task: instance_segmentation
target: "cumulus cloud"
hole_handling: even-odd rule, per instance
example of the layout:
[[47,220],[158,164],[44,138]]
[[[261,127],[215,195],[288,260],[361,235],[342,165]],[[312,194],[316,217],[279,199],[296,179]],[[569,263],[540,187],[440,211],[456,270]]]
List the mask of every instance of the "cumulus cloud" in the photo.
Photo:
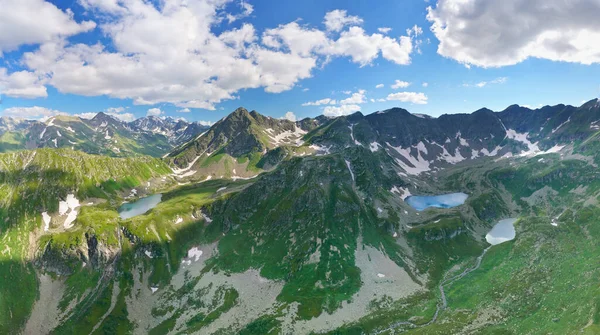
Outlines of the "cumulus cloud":
[[410,92],[396,92],[398,93],[393,93],[388,95],[386,99],[386,100],[390,101],[394,101],[409,102],[415,104],[427,104],[428,100],[428,98],[424,93]]
[[41,119],[59,115],[66,115],[66,113],[60,111],[38,106],[34,106],[30,107],[12,107],[5,109],[2,114],[8,117],[28,119]]
[[422,87],[427,87],[430,85],[426,82],[423,82],[422,85]]
[[137,118],[131,113],[105,113],[121,121],[126,122],[131,122],[135,120]]
[[[343,93],[351,96],[347,98],[337,101],[333,99],[326,98],[315,102],[307,104],[303,104],[304,106],[323,105],[329,105],[323,108],[323,115],[330,117],[335,117],[344,115],[348,115],[361,110],[359,104],[367,103],[366,91],[360,88],[357,92],[345,91]],[[340,106],[332,106],[338,104]]]
[[295,122],[297,121],[297,117],[296,116],[293,112],[289,111],[285,113],[284,118],[290,121]]
[[325,98],[316,101],[303,103],[302,106],[316,106],[332,104],[336,104],[338,102],[334,99],[329,98]]
[[412,41],[410,37],[406,36],[401,36],[399,40],[378,34],[368,35],[362,27],[354,26],[341,33],[339,39],[333,43],[327,53],[331,55],[346,56],[351,57],[352,61],[363,66],[368,65],[381,54],[382,57],[397,64],[404,65],[410,64],[410,55],[412,52]]
[[379,84],[374,87],[378,88],[382,88],[386,85],[382,84]]
[[382,27],[378,28],[378,31],[384,34],[388,34],[392,29],[393,28],[385,27]]
[[394,84],[391,85],[391,87],[392,89],[405,88],[411,85],[411,83],[409,82],[398,80],[396,80]]
[[83,113],[76,114],[73,116],[76,116],[82,119],[92,119],[98,114],[94,112],[87,112]]
[[161,109],[157,108],[152,108],[148,110],[146,116],[159,116],[163,114],[164,113]]
[[188,108],[185,108],[177,110],[177,112],[182,113],[189,113],[192,111]]
[[211,126],[215,123],[211,121],[198,121],[198,123],[204,126]]
[[529,58],[539,58],[551,60],[587,64],[600,63],[600,22],[600,2],[596,0],[511,0],[497,1],[475,0],[439,0],[436,6],[428,8],[427,18],[431,23],[431,30],[439,41],[438,53],[466,65],[473,65],[483,67],[497,67],[517,64]]
[[[40,7],[50,6],[56,15],[65,17],[67,29],[56,21],[38,20],[44,26],[13,20],[29,21],[27,16],[15,16],[4,22],[0,14],[0,48],[6,49],[29,43],[40,44],[38,48],[24,54],[21,60],[26,72],[17,76],[28,78],[19,82],[29,84],[12,89],[11,95],[22,97],[40,97],[46,95],[45,87],[51,85],[61,92],[86,96],[105,96],[122,99],[131,99],[135,105],[153,105],[159,103],[170,103],[180,108],[200,108],[214,110],[219,102],[238,98],[237,93],[243,89],[261,88],[270,93],[279,93],[294,88],[301,80],[312,77],[314,71],[335,57],[347,57],[361,66],[369,65],[379,57],[401,65],[410,65],[414,34],[392,38],[379,33],[369,34],[358,25],[362,20],[339,9],[327,13],[325,20],[327,31],[293,22],[266,29],[261,35],[250,23],[244,23],[235,28],[222,30],[223,21],[231,21],[230,14],[238,20],[251,14],[254,8],[246,2],[238,2],[239,6],[227,6],[233,0],[175,0],[156,3],[143,0],[78,0],[88,14],[102,22],[98,29],[108,42],[103,40],[86,43],[73,42],[66,37],[94,28],[93,22],[75,22],[68,12],[64,12],[49,4]],[[42,36],[8,43],[20,26],[31,24]],[[28,8],[42,0],[6,0]],[[8,87],[6,77],[16,75],[3,68],[4,75],[0,83]]]
[[344,99],[340,101],[340,104],[345,105],[353,105],[365,103],[365,95],[366,91],[361,89],[356,92],[351,94],[351,97]]
[[262,41],[264,45],[272,48],[289,50],[293,54],[301,55],[305,57],[310,56],[315,52],[322,53],[327,49],[329,44],[331,43],[326,34],[322,31],[304,26],[300,26],[297,22],[292,22],[287,24],[278,26],[277,28],[267,29],[262,36]]
[[358,105],[341,105],[339,106],[328,106],[324,108],[324,115],[330,117],[335,117],[352,114],[353,113],[361,110],[361,107]]
[[324,21],[327,30],[337,32],[341,31],[344,26],[351,25],[358,25],[363,23],[363,21],[360,17],[356,16],[347,15],[347,10],[342,10],[337,9],[326,13]]
[[107,114],[108,113],[121,113],[125,111],[127,109],[124,107],[110,107],[106,109]]
[[0,67],[0,93],[10,97],[19,98],[26,98],[30,99],[42,97],[47,97],[47,90],[43,83],[43,78],[29,71],[19,71],[8,74],[6,69]]
[[0,56],[5,52],[14,50],[23,45],[37,44],[50,41],[59,38],[67,37],[93,29],[97,25],[93,22],[89,21],[78,23],[73,19],[73,14],[70,10],[64,11],[61,10],[49,2],[42,0],[2,0],[1,7],[4,9],[0,11]]

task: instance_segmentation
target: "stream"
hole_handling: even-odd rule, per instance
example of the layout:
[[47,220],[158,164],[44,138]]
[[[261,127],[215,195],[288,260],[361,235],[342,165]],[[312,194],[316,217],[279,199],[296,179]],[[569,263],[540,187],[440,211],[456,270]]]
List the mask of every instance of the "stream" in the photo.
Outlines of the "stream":
[[514,224],[518,219],[506,219],[498,222],[486,236],[486,239],[491,245],[484,249],[482,253],[477,258],[474,266],[468,268],[459,274],[451,277],[443,279],[439,286],[440,294],[440,301],[437,305],[436,310],[431,320],[425,324],[419,325],[409,321],[400,321],[393,324],[389,327],[374,334],[380,334],[399,327],[402,326],[410,326],[413,328],[419,328],[428,326],[436,322],[440,312],[447,308],[447,301],[445,293],[444,286],[460,279],[479,268],[485,255],[492,246],[514,239],[515,235]]

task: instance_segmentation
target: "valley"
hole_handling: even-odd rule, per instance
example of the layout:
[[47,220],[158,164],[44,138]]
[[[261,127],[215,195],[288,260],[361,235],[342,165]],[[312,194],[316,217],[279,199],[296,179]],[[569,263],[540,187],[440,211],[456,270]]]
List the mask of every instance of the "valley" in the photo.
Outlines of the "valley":
[[[399,108],[374,113],[292,121],[272,118],[241,108],[180,144],[164,139],[165,149],[148,151],[141,146],[108,154],[84,147],[17,149],[0,154],[0,320],[0,333],[105,334],[519,334],[531,333],[592,334],[600,331],[599,257],[600,135],[594,125],[600,118],[600,106],[595,98],[579,107],[561,105],[530,109],[513,105],[499,112],[483,109],[473,113],[423,117]],[[84,122],[57,117],[47,122],[43,138],[68,126],[64,122]]]

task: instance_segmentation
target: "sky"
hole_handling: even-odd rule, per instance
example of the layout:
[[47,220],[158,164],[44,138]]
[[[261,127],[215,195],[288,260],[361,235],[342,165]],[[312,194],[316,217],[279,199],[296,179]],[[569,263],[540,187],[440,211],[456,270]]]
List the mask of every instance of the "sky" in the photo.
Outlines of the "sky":
[[483,107],[499,111],[514,103],[533,108],[560,103],[578,105],[600,96],[600,0],[412,0],[408,1],[306,0],[0,0],[0,115],[37,119],[59,114],[70,114],[88,118],[101,111],[126,121],[147,115],[181,117],[191,121],[215,122],[240,106],[273,117],[295,119],[324,115],[333,117],[360,111],[365,114],[396,107],[433,116],[452,113],[469,113]]

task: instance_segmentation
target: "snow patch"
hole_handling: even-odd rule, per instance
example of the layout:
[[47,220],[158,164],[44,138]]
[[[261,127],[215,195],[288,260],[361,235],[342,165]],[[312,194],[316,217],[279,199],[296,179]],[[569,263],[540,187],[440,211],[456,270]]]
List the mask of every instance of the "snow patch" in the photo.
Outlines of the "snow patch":
[[207,223],[211,223],[214,221],[204,213],[201,213],[202,216]]
[[67,229],[73,227],[73,223],[76,219],[79,212],[75,210],[80,206],[79,200],[72,194],[68,194],[66,200],[59,202],[59,215],[62,216],[67,215],[64,224],[64,228]]
[[355,139],[353,134],[353,130],[354,124],[352,124],[348,127],[350,130],[350,135],[352,140],[355,145],[360,145],[358,146],[363,145]]
[[493,156],[497,156],[499,151],[503,148],[499,146],[498,146],[491,152],[490,152],[486,149],[488,148],[484,148],[480,150],[480,153],[486,156],[493,157]]
[[51,220],[51,219],[50,215],[46,212],[42,212],[42,219],[44,223],[44,231],[48,231],[50,226]]
[[349,171],[351,175],[352,180],[353,182],[355,181],[355,177],[353,172],[351,168],[350,162],[347,160],[345,160],[345,162]]
[[188,249],[187,258],[192,259],[194,259],[194,262],[196,262],[199,260],[203,253],[204,252],[196,247],[194,247],[189,250]]
[[533,156],[545,155],[546,154],[557,153],[561,151],[565,146],[556,145],[551,148],[545,151],[541,151],[534,154]]
[[[391,193],[395,193],[399,195],[400,195],[401,200],[405,200],[407,198],[412,195],[408,189],[406,188],[397,188],[395,185],[390,191]],[[406,212],[405,210],[405,214],[409,214]]]
[[553,129],[552,132],[553,133],[555,133],[557,131],[563,126],[568,123],[569,123],[571,118],[569,116],[568,120],[559,125],[558,127]]
[[278,146],[284,144],[293,144],[299,146],[303,144],[302,138],[307,132],[298,127],[294,125],[294,131],[288,130],[284,131],[278,134],[274,135],[274,130],[270,128],[265,129],[268,134],[267,135],[272,141],[272,145]]
[[316,151],[315,152],[316,156],[326,155],[330,154],[330,149],[331,151],[332,146],[326,147],[313,144],[308,148],[310,148]]
[[373,143],[370,143],[369,148],[372,152],[376,152],[378,151],[380,146],[379,143],[375,142],[371,142]]
[[[411,151],[411,147],[405,149],[401,147],[395,147],[390,144],[386,142],[387,145],[401,155],[403,158],[407,160],[409,164],[406,163],[400,159],[395,159],[396,163],[405,170],[407,174],[414,175],[418,175],[423,172],[430,171],[430,162],[424,159],[421,155],[422,150],[417,150],[417,157],[412,157],[410,153]],[[422,143],[421,141],[417,147],[417,149]],[[425,149],[425,153],[427,152],[423,144],[423,149]]]
[[528,138],[529,133],[518,133],[514,130],[509,128],[506,132],[506,137],[525,144],[528,148],[528,150],[521,153],[519,156],[526,156],[534,154],[540,151],[539,147],[538,146],[536,141],[536,143],[532,143]]
[[205,154],[208,149],[207,148],[204,152],[199,155],[191,162],[190,162],[188,166],[182,169],[172,168],[173,174],[178,175],[180,175],[190,170],[195,163]]

